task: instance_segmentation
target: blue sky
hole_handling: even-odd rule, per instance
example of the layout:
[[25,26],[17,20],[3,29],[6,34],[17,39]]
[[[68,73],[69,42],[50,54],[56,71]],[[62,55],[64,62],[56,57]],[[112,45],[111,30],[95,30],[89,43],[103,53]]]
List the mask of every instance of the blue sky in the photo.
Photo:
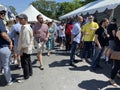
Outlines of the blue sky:
[[[36,0],[0,0],[0,4],[5,4],[3,5],[10,6],[11,5],[15,7],[17,12],[19,13],[23,11],[25,10],[23,9],[26,9],[31,2]],[[61,2],[68,1],[66,2],[71,1],[73,0],[55,0],[58,2]]]

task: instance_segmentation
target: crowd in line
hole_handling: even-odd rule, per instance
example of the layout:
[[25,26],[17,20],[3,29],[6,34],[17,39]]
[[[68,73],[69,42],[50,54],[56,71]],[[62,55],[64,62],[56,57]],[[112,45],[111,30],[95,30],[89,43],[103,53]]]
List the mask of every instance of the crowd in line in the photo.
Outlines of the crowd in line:
[[[10,71],[10,62],[11,52],[13,52],[13,58],[11,61],[12,64],[18,64],[17,68],[23,70],[23,76],[24,80],[30,79],[28,78],[33,75],[32,65],[31,60],[31,54],[33,53],[33,49],[36,48],[37,50],[37,58],[40,64],[39,68],[41,69],[39,70],[44,70],[42,59],[42,54],[45,47],[46,46],[48,51],[47,55],[50,56],[53,49],[54,49],[55,43],[54,45],[55,42],[59,43],[59,45],[60,49],[64,49],[65,46],[66,53],[70,51],[70,61],[69,65],[73,67],[78,67],[74,64],[76,63],[75,57],[76,52],[79,48],[81,55],[80,57],[83,62],[87,61],[91,63],[91,69],[94,71],[98,69],[98,68],[102,68],[100,65],[101,56],[104,56],[106,64],[110,61],[110,55],[112,51],[120,51],[120,28],[117,27],[116,19],[114,17],[111,22],[106,18],[101,19],[100,23],[98,25],[98,23],[94,21],[94,16],[90,15],[88,17],[86,20],[81,16],[78,16],[75,20],[71,18],[65,23],[54,23],[54,21],[48,21],[44,22],[42,15],[39,15],[35,18],[37,18],[37,22],[33,23],[28,23],[28,17],[24,14],[17,15],[14,25],[12,25],[10,29],[7,26],[8,23],[4,24],[3,20],[4,20],[6,12],[5,10],[0,10],[0,71],[4,70],[4,74],[8,85],[10,85],[13,83]],[[119,72],[120,66],[120,61],[118,60],[113,60],[113,65],[111,73],[110,83],[116,87],[120,86],[116,84],[114,80],[116,75],[120,76]]]

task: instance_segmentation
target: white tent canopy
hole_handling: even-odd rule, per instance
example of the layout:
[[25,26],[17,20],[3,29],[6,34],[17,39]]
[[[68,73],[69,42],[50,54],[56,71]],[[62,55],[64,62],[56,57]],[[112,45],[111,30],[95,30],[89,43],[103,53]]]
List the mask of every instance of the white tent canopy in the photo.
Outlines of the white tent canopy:
[[0,4],[0,9],[7,10],[7,9],[4,5]]
[[120,6],[120,0],[101,0],[101,1],[90,7],[86,9],[79,13],[82,13],[84,15],[88,13],[90,14],[94,14],[97,10],[98,13],[104,12],[106,9],[110,10],[111,9],[115,9],[119,4]]
[[104,12],[106,9],[110,9],[108,10],[113,9],[115,9],[119,4],[120,6],[120,0],[99,0],[92,2],[84,6],[69,13],[65,15],[60,17],[60,19],[64,19],[68,17],[68,18],[71,17],[82,14],[85,15],[88,13],[90,14],[94,14],[96,11],[100,13],[100,12]]
[[[86,5],[84,5],[84,6],[77,9],[71,12],[60,17],[60,19],[62,19],[72,17],[80,14],[77,12],[81,12],[86,9],[95,4],[99,2],[98,1],[94,1],[94,2],[89,3]],[[100,0],[100,1],[101,1],[102,0]]]
[[37,15],[41,14],[43,16],[44,22],[46,20],[51,21],[53,19],[51,19],[39,12],[36,8],[31,5],[27,8],[27,9],[20,13],[21,14],[26,14],[28,17],[28,21],[32,22],[33,21],[37,21],[36,16],[37,18]]

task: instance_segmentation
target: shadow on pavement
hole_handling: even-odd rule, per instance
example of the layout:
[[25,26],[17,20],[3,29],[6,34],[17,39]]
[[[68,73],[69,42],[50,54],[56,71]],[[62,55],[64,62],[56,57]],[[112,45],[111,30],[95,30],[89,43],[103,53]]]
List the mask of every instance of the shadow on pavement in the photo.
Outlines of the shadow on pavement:
[[34,59],[36,60],[32,61],[32,65],[37,64],[38,59]]
[[37,56],[37,53],[32,53],[31,56]]
[[11,72],[12,71],[18,70],[17,67],[17,65],[10,65]]
[[[70,61],[69,59],[64,59],[64,60],[52,62],[53,63],[49,64],[49,67],[58,67],[71,66],[69,65]],[[77,63],[81,62],[78,58],[78,61],[76,58],[75,63]]]
[[4,87],[5,86],[7,82],[6,83],[4,75],[0,75],[0,87]]
[[69,66],[69,59],[65,59],[67,60],[56,61],[50,64],[49,63],[49,67],[60,67]]
[[64,50],[55,50],[57,51],[53,52],[53,54],[65,56],[70,56],[70,53],[68,53]]
[[[37,53],[32,53],[31,56],[36,56],[37,58]],[[48,54],[46,53],[41,54],[44,56]]]
[[[7,83],[5,79],[4,75],[0,75],[0,87],[3,87],[7,85]],[[18,82],[16,81],[20,79],[17,79],[23,77],[23,75],[16,74],[12,74],[12,78],[13,82]]]
[[107,64],[103,61],[101,61],[100,64],[101,67],[102,65],[102,68],[97,68],[94,72],[91,68],[90,71],[97,74],[103,74],[107,77],[110,78],[112,66],[111,64]]
[[90,67],[86,65],[84,66],[73,68],[69,68],[69,70],[74,71],[86,71],[90,69]]
[[78,86],[83,89],[88,90],[100,90],[105,87],[109,85],[109,82],[105,81],[102,81],[93,79],[91,80],[82,81]]
[[41,66],[31,66],[34,68],[39,68]]

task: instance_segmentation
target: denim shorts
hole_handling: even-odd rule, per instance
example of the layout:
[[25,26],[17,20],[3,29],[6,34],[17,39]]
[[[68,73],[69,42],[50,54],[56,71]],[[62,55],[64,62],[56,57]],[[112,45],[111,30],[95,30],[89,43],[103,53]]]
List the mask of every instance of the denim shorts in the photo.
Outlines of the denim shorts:
[[114,40],[109,40],[109,49],[110,47],[113,51],[115,48],[115,44]]

